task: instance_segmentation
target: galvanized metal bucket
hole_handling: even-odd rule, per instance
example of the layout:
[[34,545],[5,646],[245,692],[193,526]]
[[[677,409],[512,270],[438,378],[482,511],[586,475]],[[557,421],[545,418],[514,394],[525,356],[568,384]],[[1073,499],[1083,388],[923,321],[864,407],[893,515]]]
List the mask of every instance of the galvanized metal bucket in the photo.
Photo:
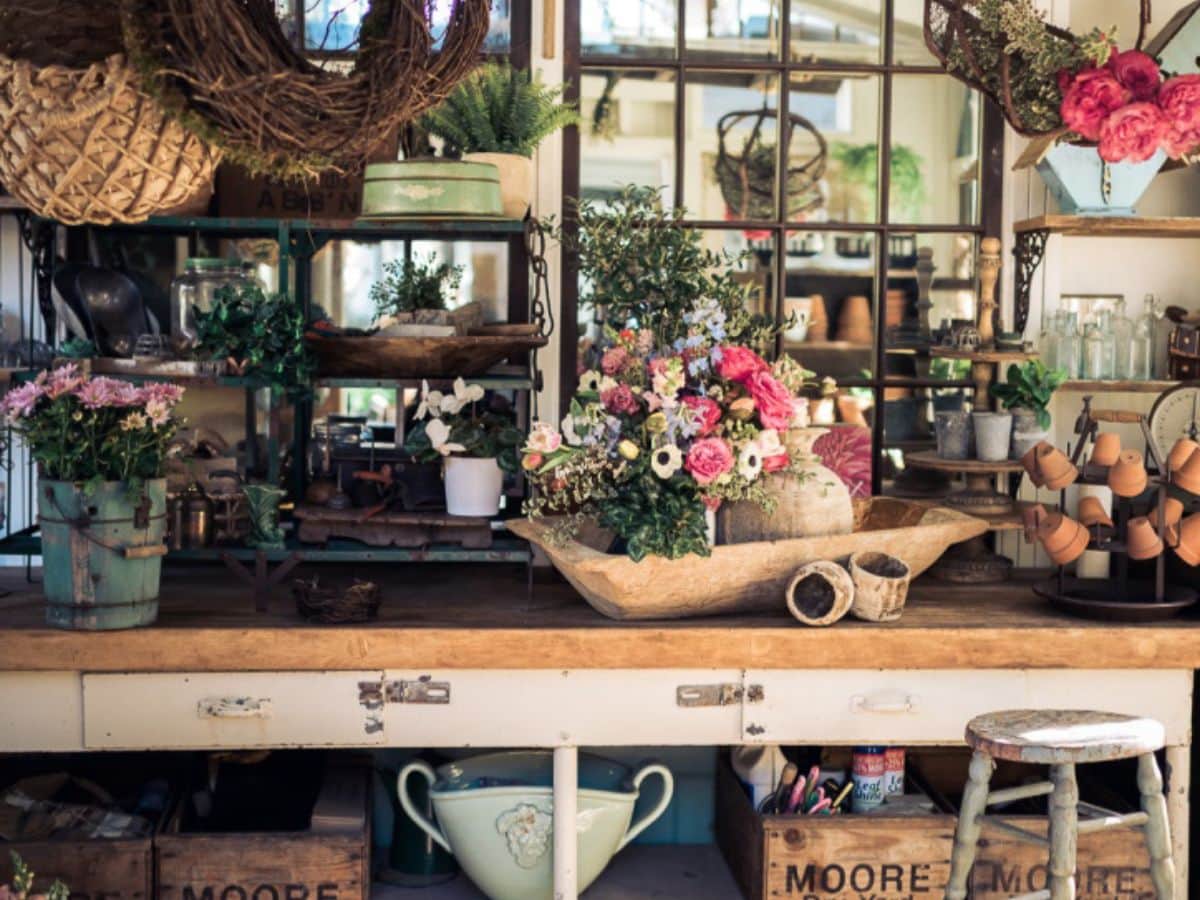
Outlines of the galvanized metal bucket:
[[41,480],[38,492],[45,593],[48,601],[47,621],[51,626],[79,630],[110,630],[151,624],[157,617],[162,555],[166,553],[166,479],[147,481],[141,494],[131,495],[125,482],[103,482],[88,494],[80,483]]

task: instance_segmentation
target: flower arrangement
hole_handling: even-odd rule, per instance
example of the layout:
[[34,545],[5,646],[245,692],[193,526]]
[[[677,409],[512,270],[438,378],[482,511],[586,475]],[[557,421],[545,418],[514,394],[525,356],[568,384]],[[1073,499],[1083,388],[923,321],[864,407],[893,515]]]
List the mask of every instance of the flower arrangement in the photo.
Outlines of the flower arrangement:
[[110,481],[127,482],[135,491],[147,479],[161,478],[164,474],[168,447],[178,428],[173,412],[185,389],[169,383],[153,383],[141,386],[106,377],[83,377],[74,363],[42,372],[33,380],[11,390],[0,403],[0,409],[10,426],[24,439],[43,477],[53,480],[94,485]]
[[586,370],[561,426],[537,423],[522,449],[522,465],[538,489],[526,507],[529,514],[569,513],[565,535],[584,517],[594,517],[601,525],[614,531],[634,561],[651,554],[672,558],[709,554],[706,513],[726,501],[753,500],[769,510],[773,501],[765,486],[765,475],[789,469],[795,463],[785,441],[787,430],[808,425],[807,402],[798,395],[812,376],[789,356],[769,365],[755,350],[726,342],[726,314],[718,302],[697,300],[683,318],[687,334],[676,343],[661,346],[652,330],[628,328],[609,334],[610,344],[601,357],[598,370]]
[[516,428],[511,411],[503,407],[503,398],[492,396],[490,406],[480,407],[486,396],[484,388],[477,384],[468,384],[461,378],[454,380],[452,392],[431,390],[426,380],[422,382],[420,398],[414,417],[417,423],[406,438],[404,450],[419,461],[428,462],[455,455],[483,459],[495,458],[503,471],[515,472],[517,468],[517,450],[525,436]]
[[0,900],[68,900],[70,892],[67,886],[60,880],[56,879],[44,893],[33,893],[33,889],[35,874],[17,852],[10,850],[13,872],[12,884],[6,885],[0,884]]

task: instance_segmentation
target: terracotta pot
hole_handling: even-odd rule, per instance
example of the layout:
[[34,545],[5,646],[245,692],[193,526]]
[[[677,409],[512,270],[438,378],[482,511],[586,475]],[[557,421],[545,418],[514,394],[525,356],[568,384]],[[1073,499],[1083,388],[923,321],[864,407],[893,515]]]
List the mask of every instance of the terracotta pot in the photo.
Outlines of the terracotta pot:
[[1075,482],[1078,476],[1078,471],[1063,452],[1047,443],[1043,443],[1034,448],[1035,462],[1042,485],[1051,490],[1060,490]]
[[903,322],[907,304],[907,293],[902,289],[888,289],[886,293],[885,322],[888,327],[900,326]]
[[819,294],[814,294],[810,296],[811,304],[806,340],[810,342],[823,342],[828,340],[829,321],[823,296]]
[[1138,497],[1147,487],[1148,477],[1141,453],[1131,450],[1127,450],[1120,453],[1115,464],[1110,467],[1108,475],[1108,485],[1115,495],[1128,498]]
[[1038,464],[1039,455],[1046,451],[1054,450],[1053,446],[1045,441],[1041,441],[1023,455],[1020,460],[1028,476],[1035,487],[1042,487],[1045,483]]
[[1128,525],[1127,544],[1128,557],[1133,560],[1147,560],[1158,556],[1163,550],[1163,541],[1159,538],[1156,528],[1146,516],[1139,516],[1130,520]]
[[1075,560],[1086,550],[1089,539],[1088,531],[1078,522],[1059,512],[1051,512],[1044,518],[1038,530],[1038,539],[1053,562],[1058,565],[1066,565]]
[[1182,520],[1179,526],[1179,537],[1178,542],[1174,549],[1178,557],[1190,566],[1200,565],[1200,513],[1196,513]]
[[511,219],[524,219],[531,203],[533,178],[533,162],[531,158],[516,154],[487,152],[464,154],[463,160],[493,164],[498,168],[502,208],[504,217]]
[[1106,467],[1110,467],[1116,463],[1121,451],[1121,444],[1119,435],[1114,432],[1104,432],[1096,436],[1090,459],[1091,464]]
[[1022,511],[1022,515],[1025,543],[1033,543],[1037,537],[1038,530],[1048,513],[1044,506],[1039,503],[1026,506]]
[[853,554],[850,558],[849,567],[854,586],[854,596],[850,614],[860,619],[877,622],[885,622],[897,620],[902,615],[912,571],[902,560],[884,553],[868,551]]
[[1095,496],[1086,496],[1079,501],[1077,516],[1080,523],[1089,528],[1099,525],[1112,528],[1113,522],[1100,499]]
[[1179,526],[1185,508],[1181,501],[1173,497],[1167,497],[1162,505],[1152,510],[1148,517],[1157,530],[1161,523],[1165,530],[1164,532],[1168,546],[1175,547],[1179,542],[1180,531]]
[[1172,471],[1172,483],[1192,494],[1200,494],[1200,452],[1193,452],[1178,469]]
[[852,295],[845,298],[839,315],[837,336],[838,340],[861,345],[871,345],[873,335],[870,302],[865,295]]
[[857,399],[849,394],[836,396],[836,405],[839,418],[841,422],[865,427],[869,426]]
[[850,611],[855,595],[855,588],[850,574],[838,564],[824,560],[818,560],[801,566],[791,580],[784,593],[788,609],[797,620],[805,624],[815,626],[828,626],[841,619]]
[[1195,451],[1200,448],[1200,444],[1187,438],[1180,438],[1173,446],[1166,461],[1168,472],[1174,472],[1182,468]]

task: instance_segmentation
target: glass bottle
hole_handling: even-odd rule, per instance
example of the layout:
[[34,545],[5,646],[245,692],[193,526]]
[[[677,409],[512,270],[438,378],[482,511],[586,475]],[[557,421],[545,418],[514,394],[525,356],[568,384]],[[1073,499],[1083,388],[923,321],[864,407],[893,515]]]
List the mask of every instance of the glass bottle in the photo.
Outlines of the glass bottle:
[[1152,370],[1152,377],[1156,379],[1167,379],[1169,375],[1169,349],[1170,335],[1174,326],[1173,322],[1166,318],[1166,304],[1162,303],[1157,296],[1148,295],[1152,306],[1154,326],[1154,352]]
[[1155,320],[1152,312],[1153,302],[1152,295],[1147,295],[1142,315],[1135,321],[1131,340],[1130,365],[1130,378],[1134,380],[1150,380],[1153,376],[1153,363],[1155,347]]
[[1124,298],[1116,302],[1115,312],[1112,322],[1112,332],[1115,349],[1115,363],[1112,377],[1119,380],[1127,380],[1133,377],[1132,372],[1133,356],[1133,322],[1127,317]]
[[1058,344],[1059,340],[1058,333],[1061,311],[1056,311],[1051,318],[1043,317],[1044,326],[1038,340],[1038,346],[1039,354],[1045,365],[1052,370],[1058,367]]
[[1086,380],[1100,380],[1104,378],[1105,348],[1103,337],[1098,322],[1092,321],[1087,324],[1084,330],[1082,341],[1082,377]]
[[1115,378],[1116,360],[1116,345],[1113,330],[1113,319],[1111,311],[1102,310],[1097,317],[1097,326],[1100,334],[1102,349],[1101,379],[1108,380]]
[[170,331],[172,348],[178,353],[183,353],[195,346],[197,339],[195,320],[195,310],[211,312],[218,289],[227,286],[242,288],[257,282],[249,267],[239,260],[218,258],[187,258],[184,267],[184,272],[173,280],[170,289],[170,310],[171,316]]
[[1077,313],[1068,311],[1063,311],[1061,317],[1057,353],[1058,367],[1066,371],[1069,379],[1074,379],[1082,376],[1081,348],[1078,330]]

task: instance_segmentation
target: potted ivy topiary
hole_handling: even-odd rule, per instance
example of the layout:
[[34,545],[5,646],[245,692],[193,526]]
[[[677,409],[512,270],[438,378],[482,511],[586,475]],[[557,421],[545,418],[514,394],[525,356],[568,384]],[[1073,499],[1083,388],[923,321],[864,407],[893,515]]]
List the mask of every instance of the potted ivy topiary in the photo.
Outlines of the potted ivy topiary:
[[1061,369],[1051,369],[1038,359],[1032,359],[1020,365],[1013,363],[1008,368],[1005,382],[992,385],[990,391],[1005,409],[1011,410],[1013,417],[1010,457],[1018,460],[1030,449],[1047,436],[1051,423],[1051,416],[1048,408],[1054,391],[1067,379],[1067,373]]
[[377,319],[375,324],[382,337],[413,337],[463,335],[482,323],[482,306],[475,301],[452,310],[448,309],[448,302],[461,282],[462,267],[438,261],[436,255],[432,254],[426,258],[412,257],[390,261],[384,265],[384,278],[372,285],[369,296],[375,307]]
[[449,150],[462,153],[465,160],[493,164],[499,169],[503,214],[509,218],[524,218],[531,202],[533,170],[531,157],[538,144],[557,130],[578,123],[579,117],[575,107],[559,102],[566,85],[548,86],[533,78],[528,70],[521,70],[501,62],[488,62],[481,65],[453,89],[444,102],[422,118],[422,125],[431,135],[442,139]]

